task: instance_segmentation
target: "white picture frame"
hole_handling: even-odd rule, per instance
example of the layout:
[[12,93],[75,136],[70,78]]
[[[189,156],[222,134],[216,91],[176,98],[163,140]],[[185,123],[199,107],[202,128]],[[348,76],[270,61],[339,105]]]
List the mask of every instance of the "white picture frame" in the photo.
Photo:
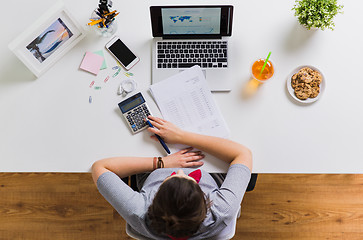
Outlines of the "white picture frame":
[[45,72],[52,66],[73,47],[86,35],[85,29],[72,17],[69,11],[65,7],[62,1],[58,2],[21,34],[8,45],[9,49],[33,72],[36,77],[40,77]]

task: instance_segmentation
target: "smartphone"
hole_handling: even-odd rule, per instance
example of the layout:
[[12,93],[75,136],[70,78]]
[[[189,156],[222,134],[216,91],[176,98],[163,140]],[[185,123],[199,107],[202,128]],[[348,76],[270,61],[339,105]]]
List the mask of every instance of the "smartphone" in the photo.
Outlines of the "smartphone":
[[116,36],[110,40],[105,46],[108,51],[118,60],[127,71],[131,69],[140,59],[124,44],[118,36]]

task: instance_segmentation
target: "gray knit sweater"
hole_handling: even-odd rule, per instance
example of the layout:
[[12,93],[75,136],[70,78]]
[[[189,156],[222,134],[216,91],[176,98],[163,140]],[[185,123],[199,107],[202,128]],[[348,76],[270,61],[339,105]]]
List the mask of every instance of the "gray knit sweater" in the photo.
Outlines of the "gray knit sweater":
[[[171,175],[171,173],[178,170],[174,168],[164,168],[153,171],[146,180],[140,192],[134,191],[127,185],[115,174],[111,172],[104,173],[97,179],[97,186],[100,192],[104,197],[117,211],[126,221],[130,226],[140,234],[151,239],[170,239],[155,234],[149,227],[147,215],[147,211],[159,187],[165,178]],[[212,205],[205,219],[197,232],[190,239],[212,239],[222,231],[235,217],[240,205],[251,176],[250,170],[245,165],[239,164],[234,164],[229,167],[226,178],[221,187],[219,189],[213,178],[206,172],[202,170],[202,176],[199,183],[200,187],[211,201]],[[188,174],[196,169],[186,168],[182,170]]]

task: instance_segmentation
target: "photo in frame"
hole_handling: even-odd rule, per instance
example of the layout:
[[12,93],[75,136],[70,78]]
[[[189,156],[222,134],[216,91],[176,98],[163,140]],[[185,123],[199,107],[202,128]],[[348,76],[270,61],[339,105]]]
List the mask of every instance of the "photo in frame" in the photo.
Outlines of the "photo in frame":
[[9,44],[9,49],[33,72],[35,76],[39,77],[60,59],[67,52],[85,37],[85,31],[80,24],[78,24],[65,7],[63,2],[61,1],[57,3],[20,35]]

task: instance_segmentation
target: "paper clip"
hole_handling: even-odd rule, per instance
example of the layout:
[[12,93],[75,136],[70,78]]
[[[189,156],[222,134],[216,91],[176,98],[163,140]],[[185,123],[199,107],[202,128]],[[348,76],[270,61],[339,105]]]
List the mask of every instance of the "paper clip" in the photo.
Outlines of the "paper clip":
[[130,77],[134,75],[134,74],[129,72],[125,72],[124,75],[128,77]]
[[102,88],[99,86],[95,86],[94,89],[96,90],[100,90]]
[[92,81],[89,87],[90,87],[90,88],[94,85],[95,81]]
[[106,82],[108,81],[110,77],[108,76],[104,79],[104,83],[108,83]]
[[116,77],[119,73],[121,70],[121,68],[118,68],[116,72],[114,73],[112,77]]
[[89,96],[89,102],[91,105],[92,101],[92,96]]

